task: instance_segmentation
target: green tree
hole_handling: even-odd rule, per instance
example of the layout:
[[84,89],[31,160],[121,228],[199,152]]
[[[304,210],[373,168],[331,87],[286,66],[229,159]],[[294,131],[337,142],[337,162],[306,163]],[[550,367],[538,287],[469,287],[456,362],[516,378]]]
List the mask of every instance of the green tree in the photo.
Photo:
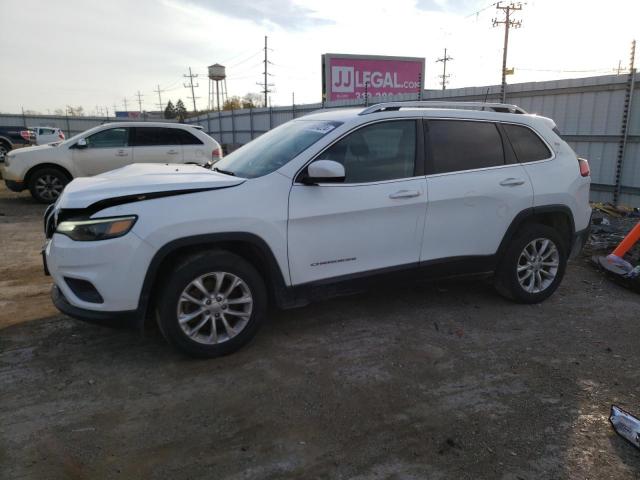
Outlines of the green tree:
[[179,99],[176,104],[175,108],[176,116],[181,123],[185,120],[187,114],[187,110],[182,100],[180,99]]
[[232,110],[239,109],[243,108],[242,101],[239,96],[232,96],[225,101],[223,105],[223,110]]
[[176,107],[175,107],[171,101],[172,100],[169,100],[166,107],[164,111],[164,118],[167,119],[175,119],[177,115]]

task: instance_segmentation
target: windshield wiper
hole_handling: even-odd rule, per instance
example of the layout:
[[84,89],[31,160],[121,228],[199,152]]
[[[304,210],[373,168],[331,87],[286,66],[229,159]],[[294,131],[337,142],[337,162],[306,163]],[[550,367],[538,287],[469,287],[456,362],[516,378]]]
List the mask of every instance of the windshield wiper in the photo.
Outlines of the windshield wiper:
[[230,171],[220,169],[216,167],[215,166],[212,170],[216,172],[231,176],[235,176],[235,173],[234,173]]

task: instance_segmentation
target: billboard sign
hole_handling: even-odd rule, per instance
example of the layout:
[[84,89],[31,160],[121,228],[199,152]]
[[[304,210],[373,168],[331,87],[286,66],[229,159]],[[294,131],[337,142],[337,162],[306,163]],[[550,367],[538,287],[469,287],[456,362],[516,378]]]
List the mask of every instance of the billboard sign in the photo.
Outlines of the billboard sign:
[[366,95],[374,101],[381,100],[390,95],[418,93],[423,87],[425,58],[337,54],[323,54],[322,59],[323,81],[323,98],[327,101],[364,99]]

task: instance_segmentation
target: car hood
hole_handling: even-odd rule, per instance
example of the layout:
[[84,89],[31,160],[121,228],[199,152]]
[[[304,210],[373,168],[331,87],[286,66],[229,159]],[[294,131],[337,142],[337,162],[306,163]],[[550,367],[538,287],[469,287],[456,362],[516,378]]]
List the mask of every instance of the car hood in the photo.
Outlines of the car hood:
[[168,164],[133,164],[115,170],[91,177],[84,177],[76,178],[66,186],[57,203],[57,208],[64,209],[105,208],[109,206],[165,196],[175,195],[231,187],[244,183],[246,179],[231,176],[215,172],[196,165]]
[[59,147],[48,144],[44,144],[46,145],[30,146],[21,148],[11,151],[12,155],[18,157],[18,156],[38,154],[46,154],[50,151],[55,150]]

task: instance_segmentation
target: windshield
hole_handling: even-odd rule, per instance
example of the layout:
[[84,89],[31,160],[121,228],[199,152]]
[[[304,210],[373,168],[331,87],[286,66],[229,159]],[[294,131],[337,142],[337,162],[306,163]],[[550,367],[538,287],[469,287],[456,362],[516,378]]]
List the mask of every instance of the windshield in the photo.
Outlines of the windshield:
[[104,124],[102,124],[77,134],[59,143],[61,144],[65,144],[65,145],[77,142],[80,138],[85,138],[90,135],[96,131],[102,129],[100,128],[104,126]]
[[214,167],[224,172],[229,172],[237,176],[247,178],[254,178],[266,175],[285,165],[299,154],[340,125],[341,122],[330,121],[304,120],[300,119],[286,123],[264,134],[235,151],[216,163]]

